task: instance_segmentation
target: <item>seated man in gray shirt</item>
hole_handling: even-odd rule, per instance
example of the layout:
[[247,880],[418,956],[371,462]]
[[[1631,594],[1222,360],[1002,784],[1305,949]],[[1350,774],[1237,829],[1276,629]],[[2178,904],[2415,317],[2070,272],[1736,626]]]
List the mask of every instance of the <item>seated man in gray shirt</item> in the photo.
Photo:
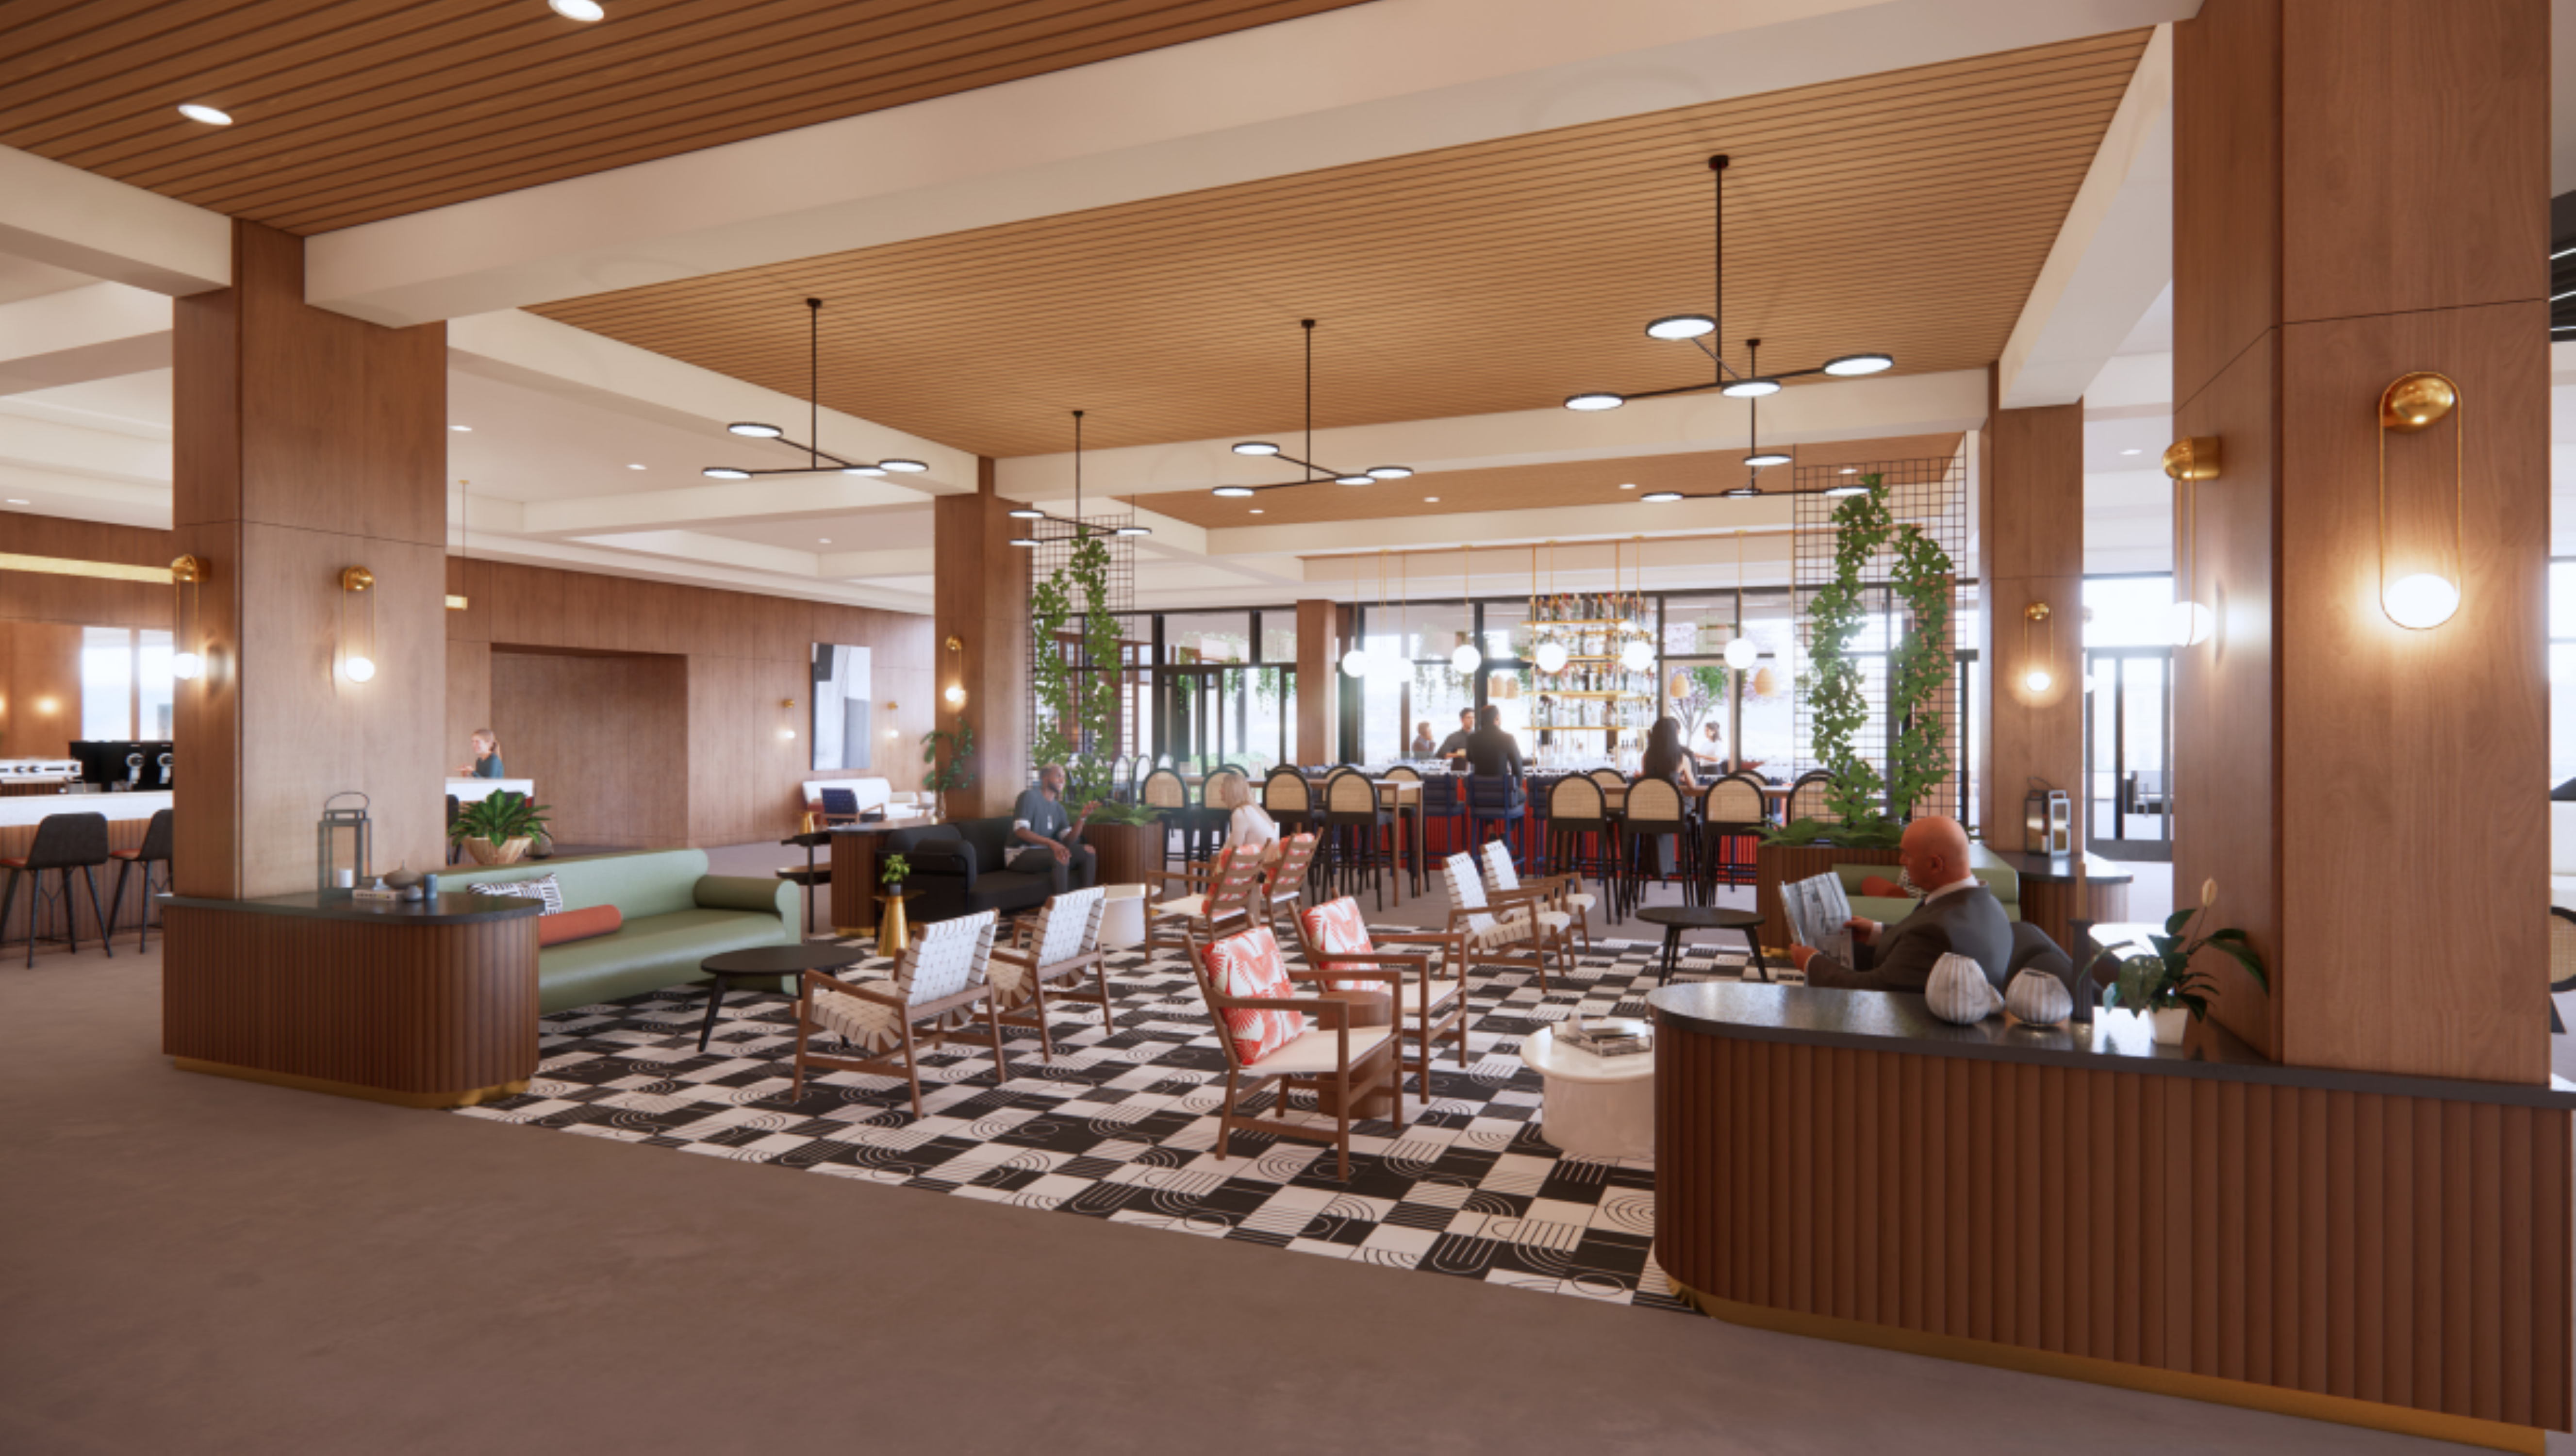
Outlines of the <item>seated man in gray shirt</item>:
[[1086,805],[1080,818],[1069,819],[1061,802],[1066,780],[1065,769],[1052,763],[1042,769],[1038,785],[1022,792],[1014,808],[1013,841],[1026,847],[1013,852],[1007,867],[1014,871],[1051,874],[1054,894],[1092,886],[1096,873],[1094,850],[1079,841],[1088,816],[1097,804]]
[[1848,921],[1856,941],[1873,947],[1873,969],[1862,972],[1808,946],[1792,947],[1791,956],[1813,987],[1922,992],[1940,955],[1956,952],[1978,962],[1991,982],[2001,988],[2012,948],[2011,925],[1999,902],[1970,871],[1969,837],[1955,819],[1932,816],[1914,820],[1905,830],[1899,852],[1905,879],[1924,893],[1915,910],[1891,928],[1857,915]]

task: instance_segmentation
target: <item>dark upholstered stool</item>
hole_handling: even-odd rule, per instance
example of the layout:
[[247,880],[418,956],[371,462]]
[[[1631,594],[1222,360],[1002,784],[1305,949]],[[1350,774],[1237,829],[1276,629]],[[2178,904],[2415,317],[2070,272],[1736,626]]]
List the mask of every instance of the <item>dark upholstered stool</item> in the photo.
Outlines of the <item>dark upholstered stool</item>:
[[[47,815],[39,824],[28,854],[22,858],[0,859],[0,866],[10,870],[5,895],[0,895],[0,940],[6,940],[6,929],[21,878],[30,878],[27,965],[33,967],[41,907],[46,899],[41,876],[48,870],[57,872],[69,949],[77,953],[77,923],[70,879],[71,870],[78,867],[88,885],[94,913],[104,931],[113,922],[98,898],[94,870],[110,860],[108,826],[103,814],[92,812]],[[113,948],[102,945],[111,957]]]
[[111,850],[109,856],[119,862],[115,888],[103,928],[103,938],[113,940],[115,914],[123,903],[128,876],[139,865],[144,873],[144,901],[139,918],[138,950],[148,949],[148,933],[152,920],[151,903],[156,865],[161,867],[161,882],[165,890],[169,885],[169,867],[173,851],[173,812],[167,808],[156,812],[148,824],[142,845],[138,848]]

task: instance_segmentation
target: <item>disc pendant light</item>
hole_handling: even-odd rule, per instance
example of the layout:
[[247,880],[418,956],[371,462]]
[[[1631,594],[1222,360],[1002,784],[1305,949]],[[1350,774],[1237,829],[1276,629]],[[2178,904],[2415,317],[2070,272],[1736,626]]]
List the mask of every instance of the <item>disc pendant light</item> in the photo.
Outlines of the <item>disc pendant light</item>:
[[1214,487],[1211,494],[1224,498],[1250,498],[1259,492],[1315,483],[1320,477],[1345,486],[1364,486],[1377,482],[1409,478],[1417,472],[1404,465],[1374,465],[1358,471],[1336,470],[1313,462],[1313,354],[1316,319],[1300,320],[1305,340],[1305,393],[1304,458],[1287,455],[1276,442],[1257,440],[1239,441],[1230,448],[1235,455],[1259,458],[1275,458],[1300,467],[1305,473],[1303,480],[1255,486],[1230,484]]
[[758,477],[834,473],[852,476],[879,477],[892,473],[922,473],[930,468],[922,461],[894,458],[869,463],[848,459],[819,449],[819,316],[824,304],[818,297],[804,300],[809,312],[809,442],[798,442],[788,437],[780,426],[756,421],[738,421],[726,426],[728,433],[744,438],[776,441],[808,452],[809,464],[803,467],[757,468],[712,465],[701,472],[706,478],[722,480],[744,480]]

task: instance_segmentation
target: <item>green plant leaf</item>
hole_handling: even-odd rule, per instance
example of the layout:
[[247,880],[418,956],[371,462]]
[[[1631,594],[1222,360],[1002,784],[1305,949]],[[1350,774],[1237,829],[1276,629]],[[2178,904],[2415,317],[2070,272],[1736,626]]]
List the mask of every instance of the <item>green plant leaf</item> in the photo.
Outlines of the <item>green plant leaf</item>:
[[[2221,932],[2210,937],[2206,943],[2212,948],[2233,958],[2268,995],[2271,991],[2267,972],[2259,955],[2245,939],[2242,932]],[[2222,939],[2230,935],[2233,939]]]
[[2188,907],[2176,910],[2170,914],[2164,924],[2164,930],[2167,936],[2179,936],[2194,915],[2198,914],[2198,907]]

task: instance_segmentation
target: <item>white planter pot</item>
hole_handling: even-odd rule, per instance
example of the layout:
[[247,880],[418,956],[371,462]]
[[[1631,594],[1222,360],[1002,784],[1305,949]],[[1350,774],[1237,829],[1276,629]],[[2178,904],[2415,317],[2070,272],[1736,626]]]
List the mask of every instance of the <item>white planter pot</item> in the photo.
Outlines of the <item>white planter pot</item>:
[[2160,1045],[2180,1045],[2184,1040],[2185,1030],[2190,1013],[2187,1008],[2175,1007],[2152,1011],[2154,1039]]

